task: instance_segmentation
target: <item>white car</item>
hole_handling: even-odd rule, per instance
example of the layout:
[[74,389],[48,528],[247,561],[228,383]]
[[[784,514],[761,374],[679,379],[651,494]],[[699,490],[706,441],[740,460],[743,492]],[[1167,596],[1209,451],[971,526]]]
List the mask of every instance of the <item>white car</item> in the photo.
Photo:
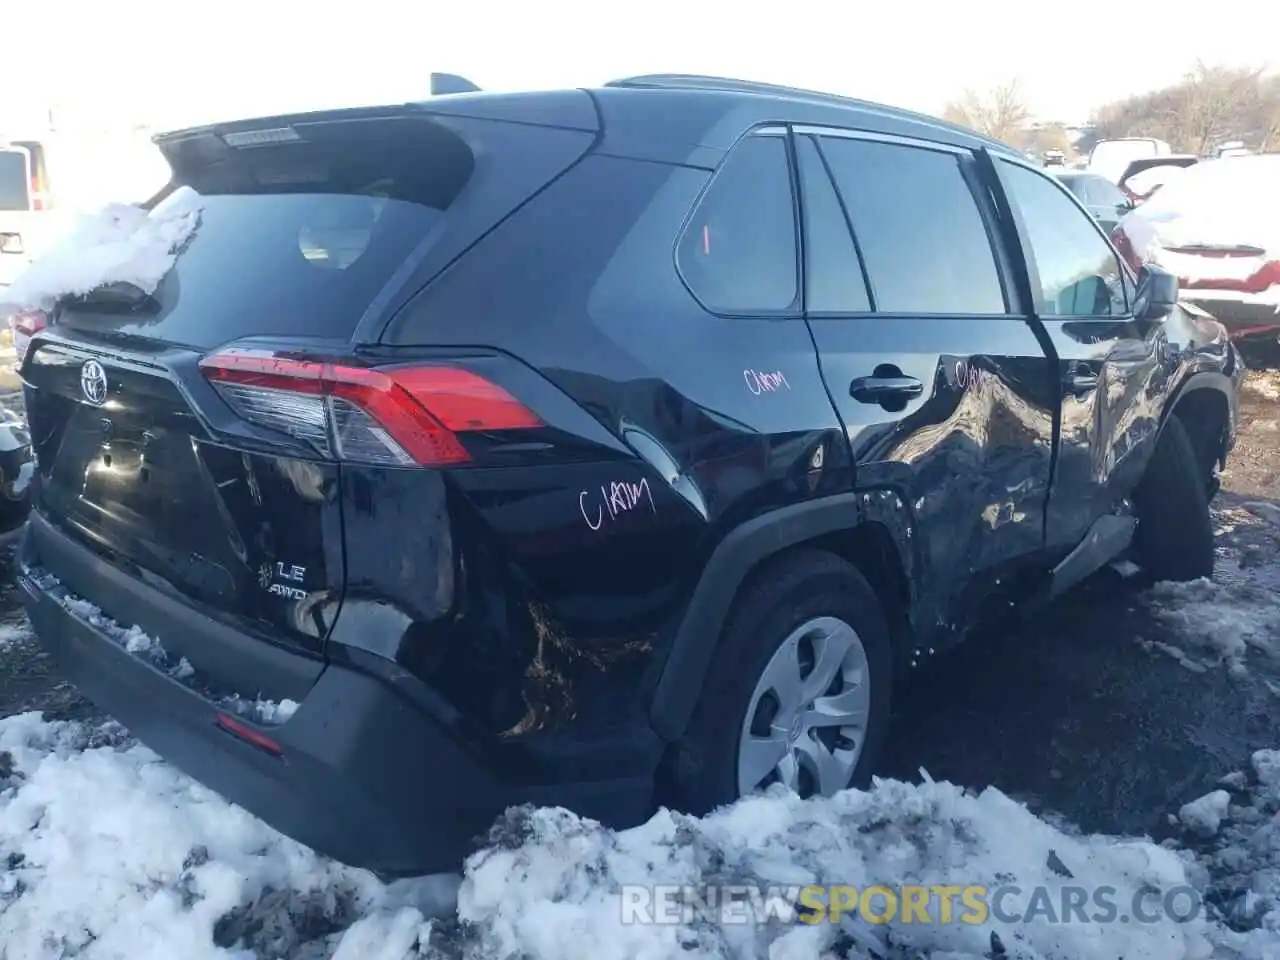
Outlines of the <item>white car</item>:
[[1280,154],[1263,154],[1211,160],[1196,164],[1161,187],[1145,202],[1120,221],[1112,236],[1116,246],[1135,269],[1150,262],[1179,277],[1182,299],[1214,316],[1236,337],[1280,330]]

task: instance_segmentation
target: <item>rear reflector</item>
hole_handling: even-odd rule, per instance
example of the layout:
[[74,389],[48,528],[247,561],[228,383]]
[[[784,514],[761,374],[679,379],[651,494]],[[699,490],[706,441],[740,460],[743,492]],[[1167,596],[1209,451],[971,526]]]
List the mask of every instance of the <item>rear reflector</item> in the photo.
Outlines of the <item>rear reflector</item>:
[[247,743],[277,757],[283,757],[283,749],[276,741],[232,716],[218,711],[215,715],[215,721],[220,728]]
[[246,351],[224,351],[202,359],[202,371],[236,412],[248,421],[287,433],[314,446],[322,455],[349,462],[409,466],[440,466],[468,462],[471,458],[459,439],[459,433],[537,428],[544,422],[502,388],[465,369],[445,366],[408,366],[374,369]]

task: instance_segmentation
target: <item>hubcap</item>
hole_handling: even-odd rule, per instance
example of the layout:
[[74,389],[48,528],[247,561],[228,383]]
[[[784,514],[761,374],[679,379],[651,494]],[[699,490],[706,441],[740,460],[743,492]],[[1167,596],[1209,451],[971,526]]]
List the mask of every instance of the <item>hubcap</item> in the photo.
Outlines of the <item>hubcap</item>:
[[870,712],[870,691],[866,653],[858,634],[850,625],[835,617],[818,617],[803,624],[788,636],[767,664],[749,702],[741,733],[738,763],[739,795],[746,795],[777,781],[803,796],[829,796],[847,787],[862,751]]

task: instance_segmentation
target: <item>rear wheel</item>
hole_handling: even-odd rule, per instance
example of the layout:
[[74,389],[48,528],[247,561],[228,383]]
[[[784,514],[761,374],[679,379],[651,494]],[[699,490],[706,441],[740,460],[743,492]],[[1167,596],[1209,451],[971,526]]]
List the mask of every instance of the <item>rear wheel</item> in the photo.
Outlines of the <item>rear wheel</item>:
[[672,752],[665,801],[698,814],[779,782],[803,796],[826,795],[868,783],[880,751],[888,721],[891,664],[890,643],[884,616],[871,587],[856,569],[836,556],[813,550],[789,555],[755,575],[736,603],[722,635],[688,731]]
[[1151,459],[1133,498],[1138,520],[1134,541],[1137,558],[1150,580],[1186,581],[1212,576],[1214,565],[1214,541],[1205,480],[1198,457],[1186,428],[1177,416],[1170,416],[1162,430]]

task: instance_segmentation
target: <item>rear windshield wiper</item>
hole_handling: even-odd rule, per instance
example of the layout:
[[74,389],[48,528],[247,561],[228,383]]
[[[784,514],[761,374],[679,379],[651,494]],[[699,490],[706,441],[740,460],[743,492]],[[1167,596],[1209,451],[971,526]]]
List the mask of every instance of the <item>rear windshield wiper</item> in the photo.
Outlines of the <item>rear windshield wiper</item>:
[[138,285],[128,281],[117,281],[98,287],[84,295],[72,299],[75,304],[85,306],[98,306],[106,308],[121,308],[136,310],[146,307],[156,305],[155,299]]

